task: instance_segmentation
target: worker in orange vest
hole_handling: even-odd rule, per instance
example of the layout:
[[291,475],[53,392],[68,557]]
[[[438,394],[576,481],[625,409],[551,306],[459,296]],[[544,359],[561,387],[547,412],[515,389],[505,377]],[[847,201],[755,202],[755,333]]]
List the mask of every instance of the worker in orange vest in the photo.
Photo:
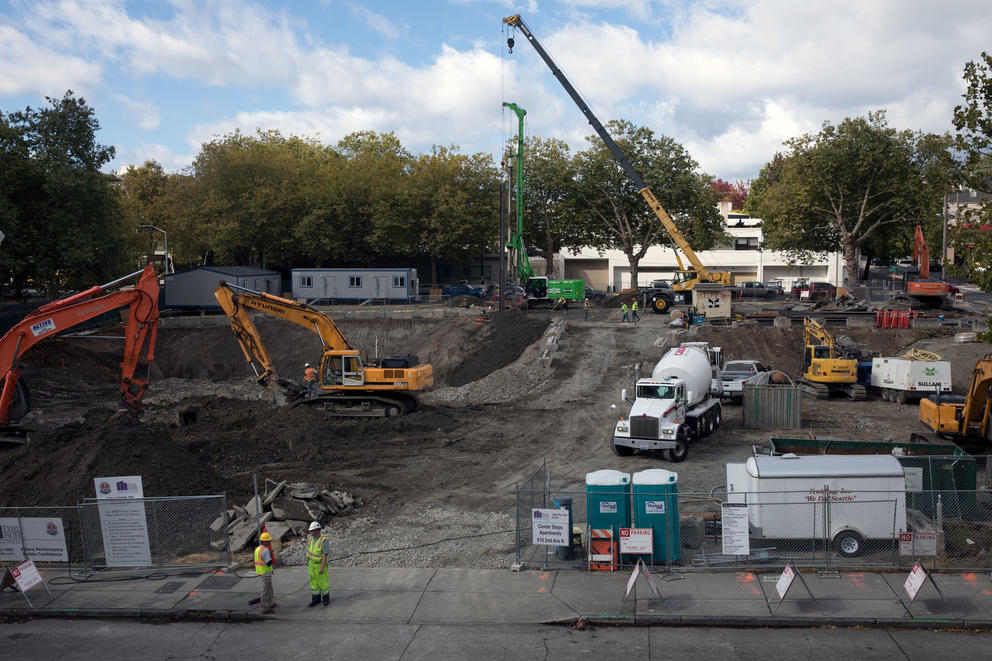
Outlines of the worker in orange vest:
[[310,363],[305,363],[304,374],[304,380],[308,390],[308,397],[312,398],[318,396],[316,376],[316,372]]

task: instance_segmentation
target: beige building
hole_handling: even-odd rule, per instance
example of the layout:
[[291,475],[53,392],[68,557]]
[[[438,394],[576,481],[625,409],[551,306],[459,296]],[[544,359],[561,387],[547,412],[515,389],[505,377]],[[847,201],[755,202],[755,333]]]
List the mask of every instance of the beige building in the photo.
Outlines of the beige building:
[[[844,285],[844,265],[842,253],[836,252],[820,255],[818,261],[808,265],[791,264],[783,252],[760,250],[762,239],[761,221],[742,213],[731,211],[729,200],[720,203],[720,210],[727,223],[727,232],[732,238],[732,243],[696,253],[703,265],[712,270],[730,272],[735,283],[754,280],[765,282],[775,278],[782,278],[784,287],[790,288],[794,279],[807,278],[839,285]],[[620,250],[597,251],[591,247],[576,251],[563,250],[556,258],[555,269],[559,276],[567,278],[584,278],[587,286],[618,291],[631,286],[628,257]],[[670,246],[651,246],[639,264],[638,285],[648,285],[652,279],[671,280],[677,264],[674,252]]]

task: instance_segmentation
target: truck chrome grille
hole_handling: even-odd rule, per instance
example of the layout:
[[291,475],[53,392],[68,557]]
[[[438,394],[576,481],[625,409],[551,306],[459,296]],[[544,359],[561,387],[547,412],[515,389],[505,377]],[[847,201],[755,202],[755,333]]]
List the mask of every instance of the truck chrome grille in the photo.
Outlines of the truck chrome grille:
[[658,438],[659,426],[659,419],[656,417],[644,416],[630,417],[631,437],[650,438]]

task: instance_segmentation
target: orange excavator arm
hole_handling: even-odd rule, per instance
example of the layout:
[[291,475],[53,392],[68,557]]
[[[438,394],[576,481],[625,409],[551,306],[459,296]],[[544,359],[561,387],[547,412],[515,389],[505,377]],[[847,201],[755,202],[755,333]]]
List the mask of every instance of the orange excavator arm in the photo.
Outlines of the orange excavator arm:
[[928,247],[927,247],[921,226],[917,225],[915,229],[914,238],[913,263],[919,267],[919,275],[921,279],[926,280],[930,278],[930,259]]
[[[20,377],[19,363],[21,356],[38,342],[117,308],[129,306],[120,384],[123,403],[135,412],[140,412],[142,398],[148,386],[147,373],[136,377],[143,348],[147,345],[145,371],[153,358],[158,319],[159,282],[153,267],[149,265],[142,270],[103,285],[96,286],[72,296],[49,303],[32,312],[0,338],[0,378],[4,382],[0,395],[0,427],[18,421],[30,408],[29,392]],[[140,274],[140,278],[135,288],[97,296],[100,292]]]

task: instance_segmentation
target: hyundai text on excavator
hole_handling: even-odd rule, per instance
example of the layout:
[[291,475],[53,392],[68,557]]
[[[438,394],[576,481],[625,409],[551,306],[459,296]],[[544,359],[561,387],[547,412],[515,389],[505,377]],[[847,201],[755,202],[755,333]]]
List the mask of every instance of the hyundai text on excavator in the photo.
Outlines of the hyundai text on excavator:
[[[731,283],[730,273],[710,271],[702,263],[672,219],[606,129],[552,59],[518,14],[502,19],[505,24],[521,31],[592,126],[659,220],[676,246],[690,262],[689,268],[682,268],[682,261],[678,260],[680,267],[675,272],[672,283],[673,294],[660,292],[653,296],[650,305],[656,313],[668,312],[670,307],[677,302],[690,302],[685,299],[685,293],[691,291],[696,283],[709,282],[727,285]],[[506,42],[511,52],[514,45],[512,37]]]
[[[143,269],[103,285],[98,285],[69,297],[46,304],[32,312],[0,338],[0,378],[4,384],[0,396],[0,429],[13,432],[18,430],[7,426],[19,422],[31,409],[31,398],[29,386],[21,377],[19,363],[24,353],[41,341],[115,309],[128,306],[129,312],[125,329],[125,348],[120,377],[120,387],[123,404],[135,414],[141,413],[141,402],[148,385],[147,375],[148,365],[153,359],[158,320],[159,281],[153,267],[149,265]],[[98,294],[137,275],[141,276],[135,287],[98,296]],[[144,364],[140,360],[142,351],[147,343],[147,351]],[[141,367],[141,376],[136,375]]]
[[823,326],[813,319],[804,318],[804,343],[800,389],[819,398],[827,398],[834,393],[843,393],[856,400],[866,400],[866,387],[858,382],[858,372],[859,352],[856,347],[838,345],[834,338]]
[[[416,355],[396,356],[364,364],[359,351],[350,345],[330,317],[308,306],[291,300],[224,282],[220,282],[213,294],[228,317],[246,359],[260,384],[267,387],[274,381],[297,397],[291,404],[319,406],[336,416],[381,417],[404,415],[416,409],[418,400],[411,394],[434,386],[432,365],[420,364]],[[322,346],[322,359],[317,374],[320,394],[314,398],[305,397],[305,391],[286,380],[276,378],[274,364],[251,317],[253,311],[284,319],[308,330],[317,336]]]
[[992,398],[989,397],[992,386],[992,354],[988,354],[983,358],[978,360],[975,365],[967,394],[963,396],[946,395],[937,393],[920,400],[919,419],[939,436],[960,439],[971,437],[978,437],[986,441],[992,440],[992,428],[990,428],[990,409],[992,409]]

